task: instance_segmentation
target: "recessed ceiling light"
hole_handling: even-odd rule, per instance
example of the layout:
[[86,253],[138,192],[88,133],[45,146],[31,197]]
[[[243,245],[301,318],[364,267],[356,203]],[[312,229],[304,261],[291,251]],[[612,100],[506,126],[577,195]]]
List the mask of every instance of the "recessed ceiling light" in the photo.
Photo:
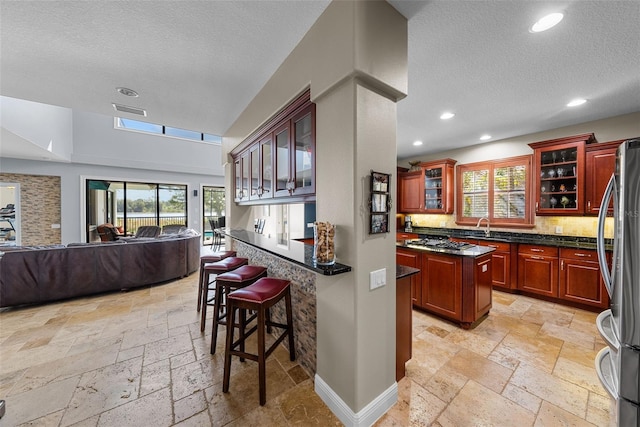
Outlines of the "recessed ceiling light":
[[480,137],[480,141],[481,140],[485,141],[491,139],[491,135],[485,134]]
[[455,115],[454,113],[448,112],[444,112],[439,118],[445,120],[453,118]]
[[573,107],[581,105],[587,102],[587,100],[586,99],[578,98],[571,101],[566,105],[569,107]]
[[535,33],[545,31],[551,28],[559,23],[563,18],[563,13],[557,12],[546,15],[542,18],[532,25],[529,31]]
[[139,96],[137,92],[131,89],[124,87],[117,87],[116,90],[121,94],[131,97],[137,97]]
[[414,141],[413,144],[415,146],[420,146],[424,143],[423,142],[418,140],[419,141]]

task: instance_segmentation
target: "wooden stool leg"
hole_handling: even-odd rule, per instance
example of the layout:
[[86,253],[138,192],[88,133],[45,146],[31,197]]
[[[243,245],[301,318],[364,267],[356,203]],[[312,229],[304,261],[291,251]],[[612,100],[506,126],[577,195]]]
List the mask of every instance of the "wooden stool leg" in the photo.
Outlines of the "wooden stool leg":
[[201,262],[200,265],[199,279],[198,286],[198,295],[197,308],[197,312],[200,312],[201,308],[201,304],[203,288],[204,272],[204,262]]
[[290,360],[293,361],[295,360],[294,333],[293,328],[293,319],[292,312],[291,295],[290,290],[288,290],[285,296],[286,311],[288,334],[289,348],[290,356]]
[[224,286],[220,286],[217,282],[215,293],[216,291],[215,298],[213,316],[213,322],[211,342],[210,354],[215,354],[217,342],[217,335],[221,309],[222,300],[225,296],[227,287],[223,285]]
[[200,331],[204,333],[206,319],[207,303],[209,287],[210,273],[206,272],[204,275],[204,280],[202,293],[201,304],[202,304],[201,309],[201,320]]
[[[239,340],[240,346],[239,350],[242,352],[245,352],[246,327],[247,310],[243,308],[239,308]],[[245,361],[245,357],[240,357],[240,361],[243,362]]]
[[262,406],[266,404],[266,381],[265,346],[265,326],[266,322],[265,315],[265,311],[261,306],[258,310],[258,358],[259,380],[259,395],[260,405]]
[[227,324],[225,354],[224,364],[223,385],[223,392],[227,393],[229,389],[230,378],[231,360],[231,353],[233,342],[234,329],[235,319],[235,309],[233,306],[233,304],[228,302],[227,305]]

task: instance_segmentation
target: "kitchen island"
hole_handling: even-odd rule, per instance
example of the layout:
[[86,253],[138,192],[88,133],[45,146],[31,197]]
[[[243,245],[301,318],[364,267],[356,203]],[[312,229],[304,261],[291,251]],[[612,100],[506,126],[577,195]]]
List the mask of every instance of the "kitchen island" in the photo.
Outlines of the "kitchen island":
[[473,328],[487,316],[491,308],[492,300],[492,253],[495,248],[466,244],[455,244],[449,241],[429,242],[422,240],[398,240],[396,244],[396,264],[420,269],[420,273],[413,276],[413,300],[414,306],[458,324],[465,329]]

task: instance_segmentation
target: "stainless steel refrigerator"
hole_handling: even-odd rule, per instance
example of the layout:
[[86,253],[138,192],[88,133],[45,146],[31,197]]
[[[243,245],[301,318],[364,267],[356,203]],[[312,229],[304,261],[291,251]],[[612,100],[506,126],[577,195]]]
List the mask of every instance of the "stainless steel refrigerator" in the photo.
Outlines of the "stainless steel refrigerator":
[[[602,349],[596,357],[595,363],[599,378],[606,390],[616,401],[617,425],[623,427],[640,425],[640,383],[639,379],[640,365],[640,137],[622,142],[616,153],[616,167],[604,195],[599,214],[597,243],[599,260],[604,281],[611,299],[610,309],[600,313],[596,321],[598,329],[608,346]],[[607,209],[613,198],[613,220],[614,224],[613,247],[613,255],[610,268],[607,263],[605,250],[604,225]]]

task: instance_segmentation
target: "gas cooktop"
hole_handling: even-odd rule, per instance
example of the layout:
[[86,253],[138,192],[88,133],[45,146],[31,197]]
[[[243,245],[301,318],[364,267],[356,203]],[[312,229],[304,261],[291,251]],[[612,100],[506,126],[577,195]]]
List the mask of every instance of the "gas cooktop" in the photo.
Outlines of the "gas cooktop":
[[438,248],[454,250],[462,250],[467,249],[475,245],[465,242],[456,242],[445,239],[419,239],[408,242],[409,245],[429,247],[434,248]]

